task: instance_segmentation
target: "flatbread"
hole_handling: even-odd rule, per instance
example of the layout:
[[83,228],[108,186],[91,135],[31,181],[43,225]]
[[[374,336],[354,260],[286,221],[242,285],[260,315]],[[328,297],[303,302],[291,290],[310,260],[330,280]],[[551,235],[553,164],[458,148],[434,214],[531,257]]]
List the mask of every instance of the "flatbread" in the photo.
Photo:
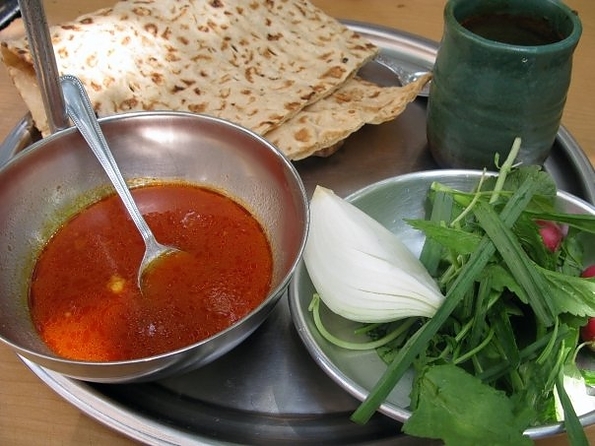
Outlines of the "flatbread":
[[[71,22],[52,27],[50,31],[60,73],[77,75],[85,85],[98,116],[106,116],[131,110],[181,110],[209,114],[230,120],[262,134],[274,129],[305,107],[332,93],[377,53],[378,48],[305,0],[134,0],[118,2],[112,7],[82,16]],[[26,38],[1,42],[2,57],[16,86],[31,112],[36,126],[45,136],[50,132],[39,91]]]
[[394,119],[405,110],[406,106],[415,99],[423,87],[432,77],[428,74],[403,87],[382,87],[357,77],[351,79],[330,95],[306,107],[280,126],[266,133],[265,137],[283,151],[290,160],[299,160],[313,155],[328,156],[333,153],[341,146],[340,142],[366,124],[379,124]]

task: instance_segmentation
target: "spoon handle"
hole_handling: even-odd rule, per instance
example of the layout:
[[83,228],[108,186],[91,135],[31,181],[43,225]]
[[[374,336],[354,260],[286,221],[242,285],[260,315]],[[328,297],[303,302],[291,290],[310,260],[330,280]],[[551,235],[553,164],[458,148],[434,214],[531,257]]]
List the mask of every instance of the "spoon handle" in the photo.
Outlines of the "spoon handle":
[[53,132],[69,127],[63,96],[59,81],[59,73],[43,4],[41,0],[18,1],[23,21],[31,49],[30,53],[33,60],[36,76],[39,86],[50,131]]
[[77,77],[70,75],[64,75],[60,79],[64,97],[67,113],[90,147],[104,169],[124,204],[134,223],[141,234],[146,244],[154,241],[154,237],[149,227],[137,206],[123,177],[111,152],[96,117],[89,98],[83,85]]

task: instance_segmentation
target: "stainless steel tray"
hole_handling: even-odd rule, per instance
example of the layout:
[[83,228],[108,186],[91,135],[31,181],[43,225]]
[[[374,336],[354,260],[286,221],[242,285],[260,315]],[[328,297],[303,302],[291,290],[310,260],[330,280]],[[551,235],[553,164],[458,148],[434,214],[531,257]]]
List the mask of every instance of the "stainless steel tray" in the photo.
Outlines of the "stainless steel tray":
[[[296,444],[307,443],[326,444],[415,445],[429,443],[400,434],[400,423],[378,414],[365,426],[354,425],[348,417],[359,403],[336,385],[315,363],[304,348],[292,323],[286,298],[283,298],[265,324],[236,349],[206,367],[179,377],[145,384],[110,385],[91,384],[66,378],[24,360],[28,367],[48,385],[68,401],[94,419],[132,438],[148,444]],[[311,158],[295,163],[310,194],[318,183],[344,196],[370,183],[389,177],[409,172],[437,168],[427,149],[425,131],[425,99],[419,97],[397,120],[378,126],[366,126],[349,138],[339,152],[328,158]],[[595,202],[595,173],[588,159],[568,132],[561,128],[546,167],[557,180],[559,187],[591,202]],[[394,30],[362,23],[345,22],[351,27],[382,48],[382,60],[419,69],[431,69],[437,49],[437,43]],[[0,153],[14,153],[38,137],[26,117],[6,139]],[[364,77],[386,84],[397,84],[396,76],[387,66],[374,62],[362,69]]]

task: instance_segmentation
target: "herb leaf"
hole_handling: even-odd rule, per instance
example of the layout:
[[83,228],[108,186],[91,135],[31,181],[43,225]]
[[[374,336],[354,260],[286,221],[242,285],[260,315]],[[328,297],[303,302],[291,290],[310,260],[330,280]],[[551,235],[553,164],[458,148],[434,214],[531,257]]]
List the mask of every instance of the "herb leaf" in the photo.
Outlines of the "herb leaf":
[[409,225],[416,229],[423,231],[429,238],[438,242],[447,249],[455,251],[459,254],[465,255],[470,254],[476,251],[482,239],[482,235],[456,228],[448,227],[432,221],[426,220],[405,220]]
[[540,270],[547,283],[548,288],[550,291],[548,296],[555,306],[559,314],[564,313],[568,313],[577,316],[590,316],[595,314],[595,279],[590,279],[571,276],[555,271],[548,270],[535,265],[536,268]]
[[460,368],[450,364],[427,366],[416,381],[416,405],[410,418],[404,423],[403,430],[406,434],[444,440],[446,445],[469,446],[483,444],[488,438],[491,445],[524,446],[533,444],[530,438],[523,435],[524,427],[514,415],[512,401],[502,392],[494,389]]

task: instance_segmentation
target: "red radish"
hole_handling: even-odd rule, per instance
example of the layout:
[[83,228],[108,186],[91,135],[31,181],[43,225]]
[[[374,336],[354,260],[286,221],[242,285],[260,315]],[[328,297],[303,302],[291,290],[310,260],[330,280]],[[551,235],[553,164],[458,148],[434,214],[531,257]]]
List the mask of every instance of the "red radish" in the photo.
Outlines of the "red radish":
[[593,264],[584,269],[582,273],[581,272],[581,277],[586,278],[588,278],[595,277],[595,264]]
[[561,226],[555,222],[546,220],[537,220],[536,222],[539,228],[539,232],[542,238],[544,244],[546,248],[551,252],[555,252],[559,249],[564,238],[565,234]]
[[[591,317],[585,326],[582,327],[580,332],[583,342],[595,342],[595,317]],[[582,273],[580,277],[587,278],[595,277],[595,264],[593,264],[584,269]],[[595,351],[595,344],[591,344],[590,348]]]
[[595,318],[590,318],[585,326],[582,327],[580,331],[581,338],[583,342],[587,342],[592,343],[588,346],[595,351],[595,347],[593,343],[595,343]]

